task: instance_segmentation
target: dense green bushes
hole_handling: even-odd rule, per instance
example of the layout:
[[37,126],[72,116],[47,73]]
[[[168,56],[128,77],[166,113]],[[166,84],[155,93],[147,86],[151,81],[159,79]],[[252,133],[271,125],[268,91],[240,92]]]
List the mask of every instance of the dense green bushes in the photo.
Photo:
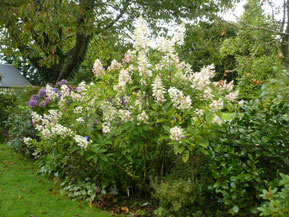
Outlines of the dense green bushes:
[[[136,32],[135,50],[127,52],[121,64],[115,61],[105,70],[98,59],[94,65],[95,83],[86,84],[82,82],[77,88],[67,85],[65,79],[53,86],[49,84],[32,95],[28,103],[32,112],[32,122],[27,121],[30,109],[19,107],[18,115],[9,119],[10,133],[16,137],[11,143],[16,150],[24,153],[33,154],[43,173],[64,179],[63,185],[67,196],[79,199],[95,199],[97,194],[106,193],[111,195],[124,194],[136,196],[143,195],[148,199],[152,195],[159,203],[159,208],[154,212],[161,216],[256,216],[260,213],[257,209],[262,203],[261,192],[267,185],[276,186],[278,182],[278,173],[287,171],[289,166],[288,155],[288,125],[288,83],[282,76],[287,76],[286,70],[281,77],[262,87],[258,97],[248,102],[241,101],[237,104],[238,91],[233,91],[233,84],[222,80],[216,83],[211,81],[215,74],[213,66],[204,67],[200,72],[193,74],[189,65],[179,60],[175,48],[182,44],[184,27],[180,28],[173,40],[163,38],[156,51],[148,48],[149,31],[144,20],[140,18]],[[224,112],[234,113],[230,121],[225,121]],[[36,136],[32,126],[38,131]],[[22,140],[29,146],[24,146]]]

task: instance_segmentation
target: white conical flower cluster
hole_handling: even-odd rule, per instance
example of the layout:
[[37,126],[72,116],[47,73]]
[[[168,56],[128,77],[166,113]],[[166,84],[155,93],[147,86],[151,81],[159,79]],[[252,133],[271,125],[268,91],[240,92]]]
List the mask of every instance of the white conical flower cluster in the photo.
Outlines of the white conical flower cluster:
[[179,90],[174,87],[170,87],[170,90],[169,88],[168,92],[170,96],[171,100],[176,108],[181,109],[190,109],[191,107],[192,102],[190,96],[185,97],[182,91]]
[[96,60],[93,67],[92,71],[93,73],[96,77],[101,77],[99,76],[105,75],[105,71],[100,60],[98,59],[96,59]]
[[150,30],[147,23],[143,18],[144,17],[140,17],[136,22],[134,33],[135,38],[134,45],[134,46],[136,50],[140,50],[142,49],[147,50],[149,42],[150,42],[150,37],[151,35]]
[[153,94],[151,94],[155,97],[155,101],[158,103],[159,102],[164,102],[165,100],[164,96],[165,90],[163,86],[162,87],[162,82],[160,77],[158,75],[155,79],[154,83],[152,85]]

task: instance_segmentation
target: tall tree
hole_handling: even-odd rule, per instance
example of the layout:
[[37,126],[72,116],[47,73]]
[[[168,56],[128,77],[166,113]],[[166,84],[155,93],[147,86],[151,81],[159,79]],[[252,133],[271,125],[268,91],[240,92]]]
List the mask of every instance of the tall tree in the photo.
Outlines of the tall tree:
[[222,0],[218,1],[210,0],[204,0],[200,1],[190,0],[183,1],[175,0],[164,0],[160,1],[150,0],[32,0],[1,0],[0,17],[0,40],[2,52],[7,55],[16,54],[25,61],[29,61],[39,72],[44,81],[52,82],[69,77],[73,71],[77,69],[83,60],[90,41],[96,35],[100,36],[104,33],[111,32],[121,32],[131,28],[133,20],[141,14],[151,21],[158,19],[168,20],[172,18],[183,18],[190,19],[206,15],[209,13],[216,13],[225,5],[231,4],[234,0]]

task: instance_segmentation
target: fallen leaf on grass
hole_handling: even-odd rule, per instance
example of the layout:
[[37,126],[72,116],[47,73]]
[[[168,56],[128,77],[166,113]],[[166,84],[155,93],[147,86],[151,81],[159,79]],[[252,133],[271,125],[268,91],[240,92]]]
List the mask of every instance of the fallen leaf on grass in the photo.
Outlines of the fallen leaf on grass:
[[18,198],[20,201],[22,197],[20,196],[18,196]]
[[27,191],[24,189],[19,189],[22,191]]
[[3,190],[1,189],[0,189],[1,192]]
[[130,210],[126,207],[121,207],[121,210],[126,212],[127,214],[129,211]]
[[12,165],[17,163],[12,162],[9,162],[8,165]]
[[47,212],[46,211],[42,211],[42,214],[46,214]]

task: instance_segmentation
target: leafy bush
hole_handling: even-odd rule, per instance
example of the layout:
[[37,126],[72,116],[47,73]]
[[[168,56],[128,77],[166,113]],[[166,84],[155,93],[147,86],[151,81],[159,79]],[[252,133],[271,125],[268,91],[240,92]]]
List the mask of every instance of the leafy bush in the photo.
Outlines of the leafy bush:
[[36,131],[31,121],[31,113],[30,115],[31,110],[25,106],[21,106],[17,105],[19,106],[12,109],[10,109],[11,114],[9,116],[5,124],[7,129],[9,129],[9,139],[7,143],[10,146],[14,149],[14,151],[22,154],[29,157],[33,157],[32,156],[34,149],[33,147],[27,147],[23,140],[24,137],[36,138]]
[[36,149],[35,154],[44,171],[51,173],[57,173],[63,177],[69,176],[81,179],[88,177],[96,181],[98,186],[114,187],[123,192],[130,188],[149,194],[151,189],[149,183],[150,177],[156,178],[160,181],[170,170],[172,156],[180,156],[183,162],[187,162],[193,152],[199,149],[204,150],[208,145],[211,126],[222,123],[221,108],[233,109],[232,103],[238,96],[238,91],[233,92],[233,83],[222,81],[215,83],[211,81],[215,74],[213,65],[205,67],[198,73],[193,73],[189,65],[179,60],[175,47],[183,44],[184,25],[180,27],[173,39],[161,38],[157,50],[149,49],[150,32],[144,20],[140,17],[135,33],[134,50],[127,53],[123,59],[122,64],[112,60],[111,66],[105,70],[100,61],[96,60],[93,70],[96,82],[87,85],[83,81],[78,87],[73,88],[63,82],[58,83],[56,88],[48,85],[29,101],[29,105],[33,108],[32,121],[39,133],[40,141],[24,138],[27,143],[33,145]]
[[212,187],[220,197],[220,201],[224,206],[232,215],[245,216],[257,215],[257,207],[261,204],[261,199],[259,195],[268,182],[274,185],[279,173],[288,171],[289,167],[289,111],[288,92],[286,80],[279,80],[278,85],[283,83],[284,86],[278,90],[271,91],[270,84],[263,87],[263,91],[257,99],[252,100],[243,106],[241,111],[236,113],[232,120],[219,129],[215,139],[210,146],[210,154],[212,161],[210,165],[210,169],[215,179],[215,183]]
[[[5,125],[5,121],[6,121],[9,115],[9,107],[14,105],[16,98],[15,94],[12,92],[9,93],[8,91],[3,91],[1,92],[0,93],[0,131],[0,143],[4,142],[8,135],[8,130]],[[1,91],[1,88],[0,90]]]
[[282,179],[280,180],[279,185],[283,188],[279,192],[277,188],[271,189],[271,186],[268,191],[264,189],[262,194],[260,195],[264,200],[268,200],[260,207],[257,209],[261,212],[260,216],[282,217],[286,217],[289,216],[289,175],[281,174],[280,174]]
[[154,191],[153,197],[159,201],[159,208],[154,212],[159,216],[192,216],[196,217],[200,216],[224,216],[222,212],[220,212],[214,191],[208,188],[208,186],[213,184],[213,179],[212,175],[208,169],[209,161],[208,156],[202,153],[195,152],[185,165],[180,159],[173,161],[173,167],[168,175],[159,183],[156,179],[152,184]]

